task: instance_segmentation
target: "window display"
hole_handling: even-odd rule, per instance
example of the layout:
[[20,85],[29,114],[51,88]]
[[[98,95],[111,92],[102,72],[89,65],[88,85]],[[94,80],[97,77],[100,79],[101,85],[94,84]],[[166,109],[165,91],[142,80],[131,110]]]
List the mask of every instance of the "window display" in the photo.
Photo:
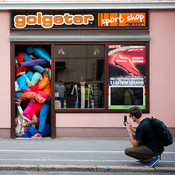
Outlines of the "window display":
[[70,108],[81,109],[104,108],[104,45],[56,45],[55,50],[55,109],[59,109],[65,108],[68,109]]
[[146,109],[146,72],[145,74],[146,68],[146,46],[144,45],[108,45],[108,53],[109,75],[109,93],[108,108],[111,109],[128,109],[132,106],[134,105],[138,105],[141,109]]
[[20,137],[24,137],[41,138],[45,136],[49,136],[51,128],[50,123],[49,115],[51,91],[50,74],[50,50],[51,50],[50,46],[25,45],[16,45],[15,50],[15,65],[16,69],[15,94],[16,111],[17,111],[15,119],[16,125],[15,130],[16,136]]

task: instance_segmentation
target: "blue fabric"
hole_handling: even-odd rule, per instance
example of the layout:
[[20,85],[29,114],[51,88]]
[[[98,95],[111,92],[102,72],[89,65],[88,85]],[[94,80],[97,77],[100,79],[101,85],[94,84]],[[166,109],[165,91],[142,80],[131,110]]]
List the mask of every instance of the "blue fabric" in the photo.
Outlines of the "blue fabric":
[[41,57],[45,59],[49,62],[50,61],[50,57],[48,53],[47,53],[45,49],[37,47],[34,47],[33,50],[33,52],[36,56]]
[[41,133],[43,137],[48,136],[50,134],[51,130],[51,125],[47,123],[46,123],[42,133]]
[[20,52],[22,53],[24,58],[24,62],[32,60],[26,53],[27,52]]
[[37,129],[30,125],[31,126],[27,126],[27,132],[24,133],[23,137],[30,137],[35,135],[38,131]]
[[33,53],[33,46],[30,46],[26,48],[27,53],[29,54]]
[[29,80],[32,80],[33,74],[33,72],[29,71],[26,73],[26,77],[27,76]]
[[34,53],[36,56],[41,57],[48,61],[49,62],[50,61],[50,57],[46,50],[44,48],[36,47],[34,47],[30,46],[26,48],[27,53],[29,54]]
[[[43,73],[45,69],[41,66],[37,65],[32,67],[30,67],[40,73]],[[25,52],[21,52],[23,55],[25,63],[26,62],[32,60]]]
[[15,91],[15,98],[17,98],[23,93],[21,91],[17,91],[16,93]]
[[26,76],[24,73],[23,75],[18,78],[17,77],[17,81],[16,79],[17,83],[21,90],[26,90],[30,87],[27,85]]
[[51,106],[47,103],[45,103],[41,109],[40,111],[39,118],[39,125],[38,132],[42,133],[46,122],[47,117],[50,107]]
[[[24,133],[25,134],[21,137],[28,138],[29,138],[33,136],[37,133],[38,133],[38,130],[32,126],[31,125],[26,127],[28,128],[27,129],[28,131]],[[51,125],[47,123],[46,123],[44,127],[42,134],[41,132],[42,136],[43,137],[48,136],[50,134],[51,130]]]

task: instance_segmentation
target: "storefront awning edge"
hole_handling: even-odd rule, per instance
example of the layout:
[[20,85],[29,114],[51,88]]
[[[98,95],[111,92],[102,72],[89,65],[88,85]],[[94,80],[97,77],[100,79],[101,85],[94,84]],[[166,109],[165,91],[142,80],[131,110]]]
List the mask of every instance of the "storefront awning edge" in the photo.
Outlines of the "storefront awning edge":
[[51,42],[56,41],[65,42],[74,41],[72,42],[91,41],[149,41],[150,39],[150,38],[149,34],[145,35],[110,35],[105,35],[107,36],[101,35],[97,36],[93,35],[83,36],[77,36],[71,35],[65,36],[51,35],[47,36],[43,35],[36,36],[32,35],[10,35],[10,41],[21,41],[39,42],[43,42],[47,41]]

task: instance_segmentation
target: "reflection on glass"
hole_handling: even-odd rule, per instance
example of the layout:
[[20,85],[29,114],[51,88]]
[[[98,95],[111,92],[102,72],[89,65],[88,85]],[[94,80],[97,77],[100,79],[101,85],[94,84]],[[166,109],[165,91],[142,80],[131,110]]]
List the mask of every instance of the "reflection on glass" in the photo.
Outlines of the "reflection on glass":
[[88,109],[97,108],[104,108],[104,46],[102,45],[56,45],[55,52],[55,109],[68,108]]
[[124,87],[112,87],[111,90],[111,105],[143,105],[144,100],[143,87],[139,88],[134,88],[128,87],[130,88]]

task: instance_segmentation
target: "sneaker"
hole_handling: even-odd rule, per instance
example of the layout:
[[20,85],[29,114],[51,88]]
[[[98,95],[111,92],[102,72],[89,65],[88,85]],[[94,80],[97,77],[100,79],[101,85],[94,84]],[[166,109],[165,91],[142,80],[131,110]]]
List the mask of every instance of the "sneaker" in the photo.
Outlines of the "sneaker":
[[137,161],[136,162],[136,163],[147,164],[147,162],[144,162],[139,160]]
[[156,157],[152,159],[152,161],[148,164],[144,166],[146,167],[153,167],[160,159],[159,155],[158,157],[157,155]]
[[30,138],[42,138],[42,135],[40,133],[36,133],[35,135]]

